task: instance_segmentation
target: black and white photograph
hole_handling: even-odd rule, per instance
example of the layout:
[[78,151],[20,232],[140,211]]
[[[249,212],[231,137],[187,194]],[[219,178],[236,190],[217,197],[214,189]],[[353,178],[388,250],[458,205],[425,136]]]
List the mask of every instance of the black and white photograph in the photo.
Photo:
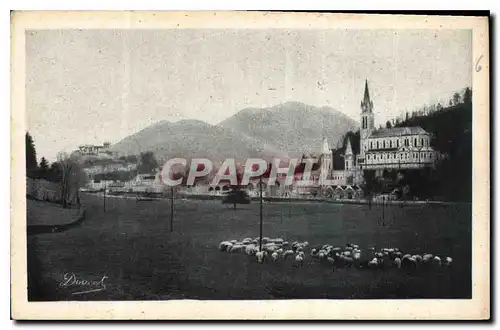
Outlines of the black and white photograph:
[[[181,302],[185,301],[244,302],[367,302],[422,303],[484,303],[469,309],[473,318],[489,318],[489,90],[488,17],[407,17],[395,15],[338,15],[302,13],[239,13],[242,22],[260,19],[264,25],[242,24],[232,14],[216,13],[182,21],[189,15],[174,15],[164,27],[149,25],[146,13],[127,26],[70,26],[71,16],[58,26],[20,24],[20,55],[19,106],[12,111],[17,143],[15,162],[19,177],[11,182],[18,197],[12,236],[23,258],[13,278],[22,288],[26,304],[56,302]],[[293,309],[282,308],[279,317],[293,317]],[[367,312],[349,307],[351,315]]]

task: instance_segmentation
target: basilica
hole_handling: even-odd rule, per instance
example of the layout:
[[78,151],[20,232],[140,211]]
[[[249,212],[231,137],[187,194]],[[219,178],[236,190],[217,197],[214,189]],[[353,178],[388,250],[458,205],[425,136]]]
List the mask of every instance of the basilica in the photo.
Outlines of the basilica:
[[[376,129],[373,110],[374,106],[369,94],[368,81],[365,81],[364,95],[361,102],[360,143],[359,154],[354,154],[350,139],[348,139],[344,154],[344,170],[336,169],[326,165],[322,168],[330,171],[334,185],[358,185],[363,183],[363,170],[374,170],[377,176],[382,175],[384,170],[403,170],[422,169],[426,167],[433,167],[440,158],[440,154],[430,146],[431,135],[420,127],[401,127]],[[332,152],[328,146],[328,141],[324,139],[322,149],[323,159],[331,160]],[[333,164],[329,160],[328,164]]]

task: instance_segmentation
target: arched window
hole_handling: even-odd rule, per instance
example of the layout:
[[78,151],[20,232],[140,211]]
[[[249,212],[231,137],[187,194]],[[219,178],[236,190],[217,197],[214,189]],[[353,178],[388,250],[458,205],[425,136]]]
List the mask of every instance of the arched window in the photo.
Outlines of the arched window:
[[377,149],[379,149],[379,141],[377,141]]
[[392,148],[392,140],[390,140],[389,143],[389,147]]
[[414,138],[414,145],[416,148],[417,144],[417,138]]
[[397,146],[399,149],[399,138],[397,141]]

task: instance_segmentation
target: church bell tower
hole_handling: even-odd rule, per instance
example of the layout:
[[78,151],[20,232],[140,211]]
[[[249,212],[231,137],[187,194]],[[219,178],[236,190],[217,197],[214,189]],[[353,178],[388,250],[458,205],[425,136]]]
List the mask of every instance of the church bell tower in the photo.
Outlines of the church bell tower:
[[374,129],[374,124],[373,103],[370,98],[368,83],[365,79],[365,83],[364,96],[361,102],[361,117],[360,140],[360,154],[363,158],[365,153],[368,147],[367,140],[368,137]]

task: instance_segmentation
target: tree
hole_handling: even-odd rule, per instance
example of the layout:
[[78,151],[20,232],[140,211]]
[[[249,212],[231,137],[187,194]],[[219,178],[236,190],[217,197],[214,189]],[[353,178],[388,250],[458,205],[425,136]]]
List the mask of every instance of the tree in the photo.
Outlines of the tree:
[[453,105],[458,105],[460,103],[461,97],[459,93],[457,91],[455,94],[454,92],[453,99]]
[[468,104],[472,103],[472,92],[470,88],[468,87],[467,87],[464,92],[463,97],[463,103]]
[[138,173],[141,174],[149,174],[154,172],[158,167],[158,163],[152,151],[148,151],[144,152],[141,152],[140,157],[140,159],[138,167]]
[[442,107],[441,103],[438,103],[436,107],[437,112],[438,111],[442,110],[443,107]]
[[407,122],[409,119],[409,114],[410,113],[406,112],[405,121]]
[[451,98],[449,101],[449,105],[450,107],[453,106],[453,101]]
[[48,174],[49,166],[48,161],[44,158],[46,157],[42,157],[39,166],[39,176],[46,179]]
[[61,201],[63,208],[66,208],[74,198],[79,205],[79,190],[85,183],[86,179],[86,175],[80,167],[78,162],[74,159],[68,156],[66,153],[60,152],[57,156],[57,164],[53,167],[58,169],[60,189],[61,193]]
[[386,128],[390,129],[391,127],[392,129],[392,125],[390,121],[387,121],[386,124]]
[[36,152],[33,139],[29,133],[27,132],[25,136],[26,159],[26,172],[30,171],[35,170],[37,169],[37,165]]

